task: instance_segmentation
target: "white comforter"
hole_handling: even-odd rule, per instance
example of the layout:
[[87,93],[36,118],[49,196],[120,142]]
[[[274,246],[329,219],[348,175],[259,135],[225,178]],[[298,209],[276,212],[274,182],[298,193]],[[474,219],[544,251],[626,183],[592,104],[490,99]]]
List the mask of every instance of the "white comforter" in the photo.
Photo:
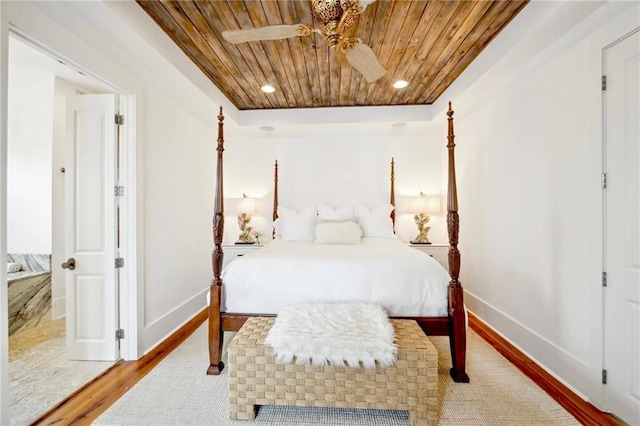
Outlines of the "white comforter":
[[381,304],[391,316],[447,316],[447,288],[449,276],[446,270],[436,261],[421,251],[415,250],[398,240],[366,238],[359,245],[326,245],[275,240],[264,247],[229,263],[222,273],[224,294],[223,312],[276,314],[286,306],[302,303],[364,302]]

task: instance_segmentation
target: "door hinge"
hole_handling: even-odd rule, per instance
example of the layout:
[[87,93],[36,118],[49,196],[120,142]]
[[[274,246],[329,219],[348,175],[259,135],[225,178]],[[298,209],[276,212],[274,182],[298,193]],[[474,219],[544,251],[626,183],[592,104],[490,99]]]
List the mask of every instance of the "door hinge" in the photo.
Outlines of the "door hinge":
[[606,173],[602,173],[601,176],[601,187],[602,189],[606,189],[607,187],[607,175]]
[[115,268],[123,268],[124,266],[124,259],[122,258],[116,258],[115,261]]
[[124,116],[119,114],[115,114],[115,124],[118,125],[123,125],[124,123]]
[[116,197],[123,196],[124,196],[124,187],[122,186],[115,186],[114,189],[114,194]]
[[602,91],[606,91],[607,87],[607,82],[606,75],[603,75],[601,78],[601,83]]
[[603,287],[607,287],[607,273],[603,271],[602,274],[602,285]]
[[607,384],[607,371],[608,370],[604,369],[602,371],[602,384]]
[[116,332],[116,340],[120,340],[125,338],[125,334],[124,329],[117,329]]

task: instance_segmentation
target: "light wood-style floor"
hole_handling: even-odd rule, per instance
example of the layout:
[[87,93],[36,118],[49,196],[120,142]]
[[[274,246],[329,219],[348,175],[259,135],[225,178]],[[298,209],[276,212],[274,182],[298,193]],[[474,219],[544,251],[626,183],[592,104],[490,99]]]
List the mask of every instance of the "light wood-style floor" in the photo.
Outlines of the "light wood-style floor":
[[[179,330],[152,351],[137,361],[122,361],[54,407],[37,420],[33,425],[89,425],[140,380],[195,331],[207,318],[207,310],[203,310]],[[479,320],[470,314],[468,325],[518,368],[535,382],[579,421],[588,425],[624,425],[612,416],[602,412],[576,395]],[[202,367],[205,375],[206,365]]]

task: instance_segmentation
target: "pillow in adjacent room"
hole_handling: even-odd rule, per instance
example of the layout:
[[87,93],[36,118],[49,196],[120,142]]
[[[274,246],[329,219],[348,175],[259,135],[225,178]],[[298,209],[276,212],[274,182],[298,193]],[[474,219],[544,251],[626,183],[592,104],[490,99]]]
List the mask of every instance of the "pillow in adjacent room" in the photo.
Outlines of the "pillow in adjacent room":
[[393,223],[389,214],[393,211],[394,206],[390,204],[384,204],[370,209],[357,202],[354,206],[354,210],[355,216],[362,228],[364,237],[387,238],[397,238],[393,230]]
[[315,238],[314,243],[319,244],[360,244],[363,233],[362,229],[356,221],[352,220],[345,220],[343,221],[322,221],[316,224],[315,229]]
[[315,206],[307,208],[299,212],[285,207],[279,206],[277,210],[278,218],[278,230],[279,235],[283,240],[295,242],[295,241],[310,242],[314,241],[314,234],[317,215],[317,210]]
[[348,206],[340,207],[335,209],[325,204],[321,203],[317,205],[318,211],[318,217],[320,220],[337,221],[341,221],[350,220],[354,218],[353,206]]

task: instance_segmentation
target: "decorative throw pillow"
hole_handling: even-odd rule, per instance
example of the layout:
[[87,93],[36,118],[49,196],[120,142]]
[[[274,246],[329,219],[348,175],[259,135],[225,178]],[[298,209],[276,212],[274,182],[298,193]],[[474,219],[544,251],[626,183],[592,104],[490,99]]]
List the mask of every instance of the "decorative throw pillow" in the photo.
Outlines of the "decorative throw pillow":
[[315,243],[320,244],[360,244],[363,233],[362,229],[358,223],[353,220],[348,220],[346,221],[323,221],[316,224],[315,231]]
[[339,221],[343,221],[353,219],[354,215],[352,206],[348,206],[340,207],[335,209],[325,204],[320,203],[318,206],[318,216],[320,220]]
[[354,206],[354,213],[363,231],[365,237],[388,238],[397,238],[393,230],[393,223],[389,214],[393,211],[394,206],[390,204],[384,204],[370,209],[357,202]]
[[298,212],[294,210],[279,206],[277,210],[278,216],[278,233],[281,238],[286,241],[299,241],[312,242],[314,239],[314,233],[317,214],[317,210],[315,206],[310,207]]

